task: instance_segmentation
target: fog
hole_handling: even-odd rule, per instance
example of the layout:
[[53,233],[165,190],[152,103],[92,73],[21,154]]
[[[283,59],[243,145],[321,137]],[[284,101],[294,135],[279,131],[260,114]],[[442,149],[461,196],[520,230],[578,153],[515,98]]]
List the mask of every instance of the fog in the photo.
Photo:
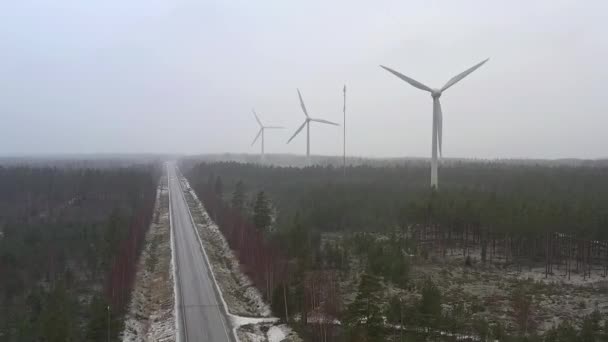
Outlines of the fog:
[[[530,158],[607,157],[608,100],[602,89],[608,79],[608,40],[605,20],[608,4],[604,1],[349,1],[225,1],[221,2],[140,0],[70,1],[66,0],[26,1],[5,2],[0,9],[0,155],[75,153],[178,153],[259,152],[259,146],[250,146],[258,128],[250,109],[254,106],[264,123],[287,126],[286,130],[266,132],[266,153],[305,153],[305,133],[295,138],[289,145],[285,143],[304,118],[295,89],[299,87],[311,115],[342,123],[342,86],[347,85],[348,154],[359,156],[430,156],[432,98],[378,67],[381,63],[433,87],[441,87],[448,79],[489,56],[491,61],[443,94],[443,152],[446,157],[489,158],[526,157]],[[311,147],[312,154],[342,154],[342,127],[312,124]]]

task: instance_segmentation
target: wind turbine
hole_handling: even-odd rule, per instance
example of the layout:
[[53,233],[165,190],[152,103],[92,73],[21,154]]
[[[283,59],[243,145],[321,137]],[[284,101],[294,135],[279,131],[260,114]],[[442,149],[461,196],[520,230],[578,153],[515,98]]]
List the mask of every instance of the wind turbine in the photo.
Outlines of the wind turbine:
[[442,114],[441,105],[439,99],[444,91],[463,79],[471,73],[480,67],[490,59],[488,58],[450,79],[442,88],[438,89],[429,87],[390,68],[380,65],[383,68],[416,88],[430,92],[433,100],[432,142],[431,178],[431,187],[438,189],[438,176],[437,172],[438,166],[437,151],[441,156],[442,146]]
[[265,129],[281,129],[285,127],[277,126],[264,126],[258,116],[254,109],[252,109],[254,116],[260,127],[258,133],[254,139],[251,145],[253,146],[259,137],[261,136],[261,158],[263,161],[265,152],[264,147],[264,135]]
[[301,95],[299,89],[297,89],[298,94],[301,106],[302,109],[306,117],[305,121],[303,123],[295,132],[287,142],[288,143],[297,136],[300,131],[306,126],[307,130],[307,144],[306,153],[307,159],[310,158],[310,123],[311,121],[328,124],[338,126],[340,125],[338,124],[327,120],[315,118],[311,118],[308,113],[304,103]]

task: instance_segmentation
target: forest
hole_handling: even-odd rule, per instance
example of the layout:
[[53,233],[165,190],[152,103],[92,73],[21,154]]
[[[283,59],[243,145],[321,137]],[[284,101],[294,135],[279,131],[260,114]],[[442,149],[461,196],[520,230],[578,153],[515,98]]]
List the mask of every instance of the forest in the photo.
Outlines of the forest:
[[[416,208],[431,203],[435,207],[437,217],[469,222],[478,221],[479,225],[503,232],[514,232],[518,229],[527,233],[543,232],[547,230],[573,232],[589,238],[601,239],[608,236],[603,228],[608,222],[608,181],[605,176],[608,167],[587,167],[520,165],[497,163],[470,162],[454,163],[442,168],[439,196],[432,196],[428,184],[428,167],[419,163],[388,167],[360,166],[347,168],[345,175],[342,168],[314,166],[305,168],[271,167],[233,162],[204,164],[188,167],[193,161],[185,160],[185,165],[201,182],[219,176],[224,185],[226,194],[230,194],[238,181],[242,181],[251,193],[262,190],[273,197],[273,202],[280,207],[278,221],[289,220],[297,211],[306,225],[322,231],[382,231],[403,224],[403,220],[414,220]],[[526,221],[522,226],[518,221]]]
[[[99,160],[94,162],[66,162],[69,166],[22,165],[0,166],[0,341],[115,341],[121,329],[122,317],[135,273],[135,264],[145,232],[151,222],[160,168],[156,163],[143,164],[123,161],[119,164]],[[84,164],[88,167],[77,167]]]
[[[546,163],[452,162],[440,168],[440,191],[430,191],[428,184],[428,166],[420,162],[397,165],[336,167],[316,166],[301,168],[230,162],[201,162],[195,159],[182,160],[182,170],[263,294],[272,304],[275,314],[297,326],[301,335],[315,341],[358,341],[403,340],[403,334],[429,338],[440,331],[449,332],[447,339],[473,335],[482,339],[567,341],[592,340],[603,334],[600,322],[605,318],[597,310],[577,323],[566,323],[538,333],[532,328],[532,293],[541,285],[517,281],[506,295],[513,324],[476,317],[487,309],[484,304],[465,302],[443,309],[448,299],[430,278],[414,279],[412,269],[417,260],[429,260],[429,254],[443,257],[459,249],[469,266],[475,252],[483,264],[498,261],[505,267],[516,264],[518,268],[544,265],[547,276],[565,270],[588,278],[592,271],[606,277],[608,265],[608,247],[606,243],[608,222],[608,168],[604,165],[555,165]],[[414,294],[406,301],[403,294]],[[396,295],[393,288],[403,289]],[[475,319],[463,319],[474,314]]]

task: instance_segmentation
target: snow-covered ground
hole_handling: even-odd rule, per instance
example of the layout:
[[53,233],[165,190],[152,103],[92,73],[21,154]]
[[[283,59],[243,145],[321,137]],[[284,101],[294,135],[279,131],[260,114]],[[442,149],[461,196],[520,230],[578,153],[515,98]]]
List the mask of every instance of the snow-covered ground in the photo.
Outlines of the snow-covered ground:
[[241,342],[272,342],[295,341],[301,341],[297,335],[285,324],[276,325],[262,324],[249,324],[243,326],[238,329],[238,337]]
[[165,178],[162,183],[157,191],[154,218],[145,238],[145,246],[138,261],[136,278],[131,299],[125,318],[125,326],[122,337],[123,342],[166,341],[176,341],[174,304],[173,275],[171,267],[170,229],[168,211],[168,191]]
[[[600,275],[601,270],[595,270],[590,278],[584,278],[579,274],[573,273],[569,281],[563,269],[557,270],[554,265],[554,274],[545,278],[544,267],[535,267],[523,266],[519,272],[513,264],[505,267],[499,262],[493,264],[489,262],[484,266],[472,253],[473,264],[469,267],[465,266],[462,255],[451,256],[448,252],[448,257],[443,261],[439,258],[427,261],[420,260],[411,267],[411,284],[420,284],[426,277],[431,277],[441,290],[445,301],[444,309],[448,310],[461,302],[470,306],[474,305],[484,309],[472,314],[472,318],[484,318],[491,322],[499,321],[509,329],[515,329],[516,324],[513,318],[512,297],[515,290],[523,286],[532,297],[532,311],[531,320],[537,332],[544,332],[565,320],[578,326],[584,317],[597,310],[604,316],[608,312],[608,281]],[[402,297],[416,299],[418,295],[408,291],[399,291]]]
[[271,342],[278,342],[282,341],[286,338],[288,333],[285,330],[286,326],[282,325],[284,326],[274,326],[270,327],[267,333],[268,339]]
[[[490,269],[491,267],[500,268],[508,277],[520,280],[531,280],[548,284],[564,285],[583,286],[603,288],[608,288],[608,278],[603,276],[603,271],[602,267],[598,265],[594,265],[592,269],[591,275],[583,276],[582,271],[577,273],[572,265],[570,280],[568,278],[565,265],[558,266],[554,264],[552,274],[545,275],[545,271],[544,264],[531,267],[528,265],[518,267],[517,264],[512,262],[505,266],[502,258],[491,260],[489,254],[486,268]],[[446,258],[453,261],[460,261],[464,262],[465,257],[461,248],[456,248],[452,249],[447,249]],[[481,248],[477,246],[468,248],[468,254],[474,264],[481,265]],[[574,259],[570,261],[574,265],[576,261]]]
[[190,186],[186,178],[182,176],[181,180],[185,196],[195,223],[199,235],[212,270],[214,277],[221,292],[224,304],[232,322],[236,335],[240,342],[263,342],[302,341],[286,324],[277,325],[278,319],[271,316],[271,311],[260,293],[253,285],[250,279],[241,271],[240,264],[218,227],[211,219],[194,191]]

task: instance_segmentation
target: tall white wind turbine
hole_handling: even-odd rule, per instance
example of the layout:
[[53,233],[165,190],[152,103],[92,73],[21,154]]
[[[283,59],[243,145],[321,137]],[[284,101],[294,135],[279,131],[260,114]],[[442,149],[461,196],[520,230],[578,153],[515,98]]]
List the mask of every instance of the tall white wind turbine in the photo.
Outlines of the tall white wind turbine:
[[429,87],[390,68],[380,65],[383,68],[416,88],[430,92],[433,100],[432,140],[431,180],[431,187],[438,189],[438,162],[437,153],[442,154],[442,113],[440,101],[439,99],[444,91],[463,79],[481,66],[489,60],[488,58],[450,79],[442,88],[438,89]]
[[307,140],[306,155],[308,159],[310,156],[310,122],[316,122],[333,125],[338,126],[340,125],[338,124],[327,120],[315,118],[311,118],[308,113],[304,103],[301,95],[299,89],[297,90],[302,110],[306,117],[303,123],[295,132],[287,142],[288,143],[297,136],[300,131],[306,126],[307,130]]
[[258,133],[254,139],[251,145],[253,146],[257,140],[261,137],[261,157],[262,161],[264,159],[265,151],[265,147],[264,145],[265,141],[264,137],[266,128],[267,129],[281,129],[285,127],[277,126],[264,126],[258,116],[254,109],[252,109],[254,116],[260,127]]

